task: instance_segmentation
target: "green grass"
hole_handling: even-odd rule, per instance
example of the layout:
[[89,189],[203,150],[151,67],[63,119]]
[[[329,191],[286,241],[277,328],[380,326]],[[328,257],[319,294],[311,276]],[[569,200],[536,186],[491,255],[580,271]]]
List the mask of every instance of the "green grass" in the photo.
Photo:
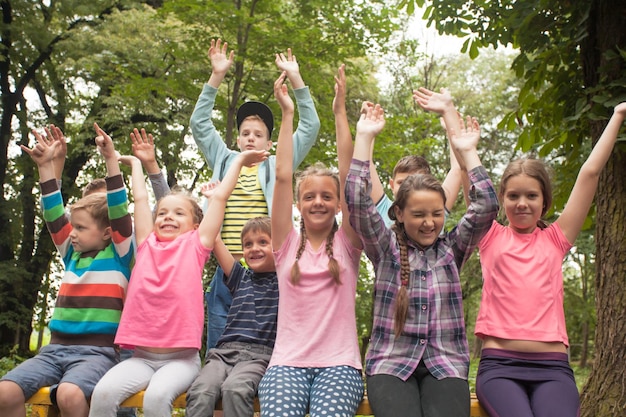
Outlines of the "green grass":
[[[37,350],[37,346],[39,333],[37,330],[33,330],[31,334],[29,343],[29,347],[31,351],[35,351]],[[50,332],[47,326],[44,330],[42,342],[42,346],[44,346],[48,344],[50,340]]]

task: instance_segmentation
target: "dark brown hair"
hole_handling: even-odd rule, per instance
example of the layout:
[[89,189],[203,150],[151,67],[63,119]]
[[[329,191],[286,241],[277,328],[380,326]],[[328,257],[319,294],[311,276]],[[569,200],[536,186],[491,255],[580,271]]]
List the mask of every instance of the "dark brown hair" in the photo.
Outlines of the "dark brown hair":
[[433,191],[439,193],[443,200],[445,206],[446,199],[445,192],[440,182],[433,176],[429,174],[415,174],[407,177],[402,183],[396,195],[396,198],[389,210],[388,215],[395,222],[392,226],[392,230],[395,232],[400,252],[400,274],[401,286],[396,297],[395,303],[394,322],[394,332],[396,337],[399,337],[403,331],[408,313],[408,292],[407,288],[409,283],[410,269],[408,258],[408,253],[405,228],[403,223],[398,222],[395,210],[396,206],[401,212],[406,206],[408,199],[412,191]]
[[252,232],[257,232],[264,233],[271,237],[271,221],[270,217],[263,216],[261,217],[257,217],[247,220],[242,229],[240,237],[241,237],[242,242],[245,235]]
[[426,159],[420,156],[414,155],[408,155],[401,158],[396,164],[393,169],[392,178],[395,178],[396,175],[400,173],[417,174],[417,173],[424,174],[431,174],[430,166]]

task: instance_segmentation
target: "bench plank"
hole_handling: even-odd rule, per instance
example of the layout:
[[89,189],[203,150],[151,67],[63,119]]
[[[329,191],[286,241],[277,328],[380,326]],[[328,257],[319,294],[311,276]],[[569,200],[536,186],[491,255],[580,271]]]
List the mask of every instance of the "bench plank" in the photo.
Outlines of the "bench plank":
[[[43,387],[25,402],[31,406],[31,417],[59,417],[58,410],[52,405],[49,395],[49,387]],[[121,405],[122,407],[142,408],[145,391],[141,391],[126,399]],[[470,417],[488,417],[488,415],[480,405],[475,394],[471,394],[471,401]],[[373,416],[367,397],[365,397],[360,404],[355,415],[366,416]],[[174,400],[173,404],[173,408],[185,408],[186,401],[184,393]],[[257,412],[261,410],[258,398],[255,398],[255,402],[254,407]],[[221,401],[215,409],[221,410]]]

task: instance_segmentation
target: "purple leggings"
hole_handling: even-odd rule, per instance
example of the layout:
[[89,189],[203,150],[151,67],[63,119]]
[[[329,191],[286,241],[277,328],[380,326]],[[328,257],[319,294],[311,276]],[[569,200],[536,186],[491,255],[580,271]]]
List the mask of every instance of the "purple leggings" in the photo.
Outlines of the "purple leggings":
[[567,354],[561,353],[541,353],[519,352],[497,349],[483,349],[476,379],[476,394],[481,404],[491,417],[577,417],[579,413],[579,396],[572,369],[569,365]]

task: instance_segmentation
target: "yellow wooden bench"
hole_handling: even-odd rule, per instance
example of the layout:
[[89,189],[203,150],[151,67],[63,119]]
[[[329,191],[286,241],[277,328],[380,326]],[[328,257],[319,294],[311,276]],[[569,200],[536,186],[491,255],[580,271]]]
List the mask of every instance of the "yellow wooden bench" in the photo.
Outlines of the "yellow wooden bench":
[[[32,407],[30,417],[59,417],[58,409],[52,405],[49,395],[49,387],[43,387],[25,402]],[[125,400],[121,405],[124,407],[141,408],[143,404],[144,390]],[[475,395],[471,395],[471,404],[470,417],[488,417],[488,415],[480,405]],[[369,416],[373,416],[373,414],[366,396],[362,401],[357,410],[356,415]],[[181,394],[173,403],[173,408],[185,408],[186,403],[185,398],[185,394]],[[255,400],[255,411],[260,411],[260,405],[257,397]],[[220,403],[216,409],[222,409]]]

